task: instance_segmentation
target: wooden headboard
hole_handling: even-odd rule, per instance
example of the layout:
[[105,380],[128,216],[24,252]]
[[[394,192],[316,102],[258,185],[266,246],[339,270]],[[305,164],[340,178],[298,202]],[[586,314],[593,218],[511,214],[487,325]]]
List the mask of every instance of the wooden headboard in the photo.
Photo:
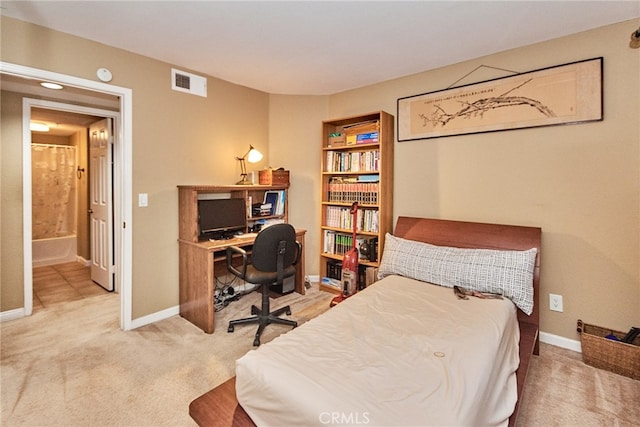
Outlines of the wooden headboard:
[[507,250],[527,250],[533,248],[537,248],[533,282],[534,294],[534,307],[531,315],[527,315],[520,310],[516,311],[520,328],[520,366],[517,371],[518,399],[515,410],[509,421],[510,426],[514,426],[517,414],[531,354],[539,354],[539,342],[538,338],[539,322],[539,289],[541,238],[541,229],[536,227],[517,226],[422,218],[406,217],[400,216],[398,220],[394,232],[394,236],[441,246],[446,246],[464,248],[477,248]]

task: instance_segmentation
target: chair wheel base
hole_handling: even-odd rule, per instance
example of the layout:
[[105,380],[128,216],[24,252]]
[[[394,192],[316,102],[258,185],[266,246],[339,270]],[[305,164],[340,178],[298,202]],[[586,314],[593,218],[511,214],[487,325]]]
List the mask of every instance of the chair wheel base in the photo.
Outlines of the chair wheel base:
[[233,325],[229,325],[227,331],[229,333],[235,332],[234,331],[234,327]]
[[253,346],[257,347],[260,346],[260,342],[259,338],[256,337],[253,342]]

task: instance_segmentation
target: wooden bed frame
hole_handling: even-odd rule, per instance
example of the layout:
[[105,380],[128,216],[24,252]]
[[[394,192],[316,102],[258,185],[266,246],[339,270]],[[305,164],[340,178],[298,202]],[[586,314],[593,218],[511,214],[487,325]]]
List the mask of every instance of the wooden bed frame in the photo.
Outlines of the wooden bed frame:
[[[531,356],[539,354],[538,332],[539,328],[539,288],[541,228],[432,219],[405,217],[399,217],[394,232],[395,236],[442,246],[450,246],[464,248],[481,248],[505,250],[526,250],[534,247],[538,249],[534,274],[534,311],[529,316],[518,309],[517,315],[520,329],[520,342],[519,346],[520,364],[516,372],[518,399],[513,413],[509,419],[509,426],[515,425]],[[256,427],[251,419],[237,402],[235,390],[235,376],[229,380],[192,401],[189,406],[189,414],[200,426],[219,427]]]

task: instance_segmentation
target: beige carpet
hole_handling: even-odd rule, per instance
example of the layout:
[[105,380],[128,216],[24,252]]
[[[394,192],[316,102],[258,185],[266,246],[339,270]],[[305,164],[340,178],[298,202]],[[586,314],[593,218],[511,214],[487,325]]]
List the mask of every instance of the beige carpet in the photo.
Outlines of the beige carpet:
[[[193,399],[234,375],[234,361],[252,348],[255,326],[239,326],[233,334],[226,333],[226,320],[247,315],[250,305],[259,303],[260,295],[254,292],[216,314],[217,332],[209,336],[178,316],[128,332],[121,331],[118,326],[119,298],[112,294],[54,306],[26,318],[1,324],[1,426],[194,426],[188,414],[188,405]],[[534,358],[518,426],[616,425],[625,426],[640,425],[640,382],[585,366],[577,354],[543,344],[541,357]],[[303,322],[326,310],[331,296],[312,287],[304,298],[294,293],[271,302],[274,308],[291,302],[293,313],[291,318]],[[265,342],[290,329],[279,325],[269,325],[261,341]]]
[[559,426],[640,426],[640,381],[588,366],[583,363],[581,354],[554,346],[542,344],[540,357],[533,357],[526,384],[517,426],[538,426],[542,427]]
[[[127,332],[119,330],[119,298],[113,294],[65,303],[36,313],[30,317],[1,324],[1,426],[195,426],[188,413],[188,405],[194,399],[234,375],[234,361],[251,349],[256,325],[238,326],[233,334],[225,332],[228,319],[248,316],[250,304],[260,305],[260,293],[254,292],[231,304],[216,315],[216,332],[209,336],[187,321],[178,316]],[[291,294],[271,301],[273,309],[291,302],[293,311],[289,318],[301,323],[327,309],[331,295],[311,287],[305,296]],[[269,325],[262,336],[263,344],[292,328],[281,325]]]

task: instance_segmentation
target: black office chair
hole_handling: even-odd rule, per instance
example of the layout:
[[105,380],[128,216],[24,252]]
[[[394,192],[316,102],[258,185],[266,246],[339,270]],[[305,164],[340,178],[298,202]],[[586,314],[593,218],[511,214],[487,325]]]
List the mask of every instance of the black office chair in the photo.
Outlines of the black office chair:
[[[251,310],[252,317],[229,321],[228,332],[234,332],[234,325],[249,323],[258,323],[259,327],[255,335],[253,346],[260,346],[260,337],[266,325],[273,323],[283,324],[297,327],[297,322],[279,318],[282,313],[291,314],[290,306],[285,306],[270,313],[269,292],[270,286],[276,284],[281,286],[284,279],[295,275],[296,271],[295,265],[299,260],[303,245],[296,241],[295,230],[290,224],[277,224],[268,227],[259,232],[254,242],[251,257],[251,264],[247,263],[248,253],[241,248],[232,246],[227,249],[227,268],[231,273],[247,282],[262,285],[262,305],[260,309],[253,304]],[[242,266],[238,269],[232,265],[233,255],[242,254]]]

